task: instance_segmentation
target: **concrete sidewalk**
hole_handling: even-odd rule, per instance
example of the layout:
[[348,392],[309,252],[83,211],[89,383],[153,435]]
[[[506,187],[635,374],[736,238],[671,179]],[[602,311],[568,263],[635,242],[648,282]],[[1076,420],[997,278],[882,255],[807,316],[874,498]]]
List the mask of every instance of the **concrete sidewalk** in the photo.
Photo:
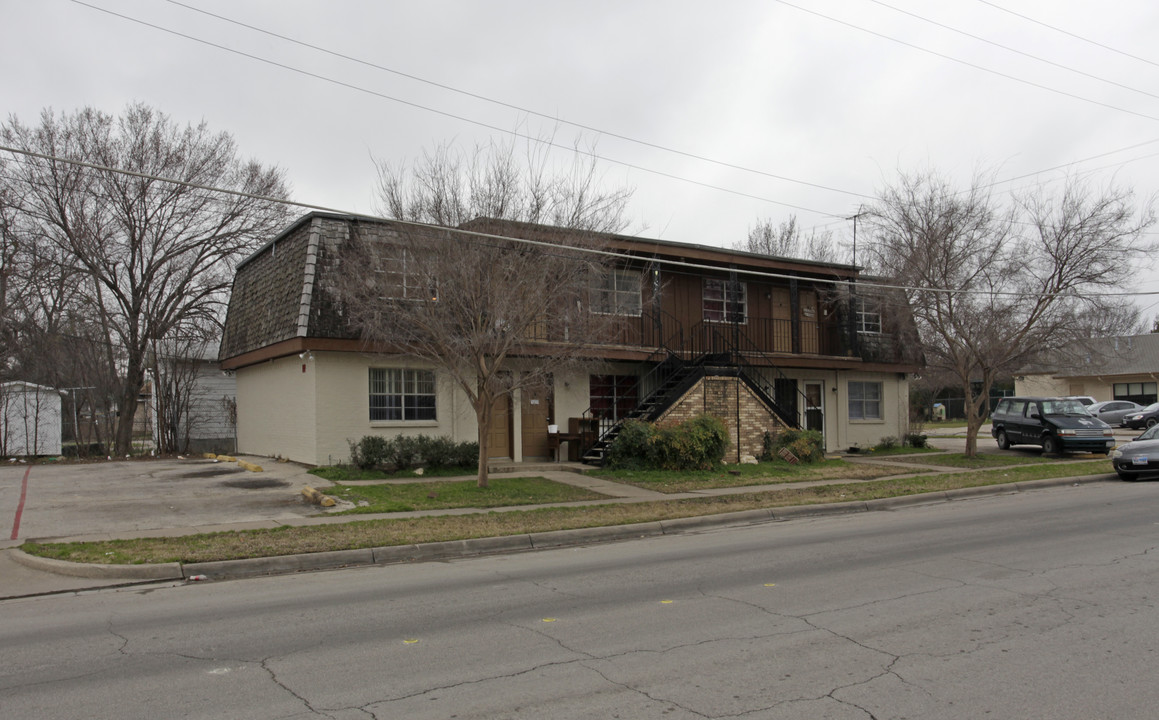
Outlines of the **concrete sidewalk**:
[[[683,532],[700,528],[782,520],[797,517],[879,510],[986,495],[1006,494],[1044,487],[1106,481],[1115,477],[1111,474],[992,486],[875,501],[766,509],[630,526],[585,529],[441,543],[209,563],[136,566],[99,566],[50,560],[21,553],[10,540],[0,543],[0,599],[148,582],[182,582],[191,577],[201,576],[216,579],[285,573],[306,570],[467,556],[486,553],[519,551]],[[165,537],[288,526],[304,526],[374,520],[528,510],[543,507],[584,506],[718,496],[851,482],[845,479],[710,489],[681,493],[663,493],[582,474],[566,464],[522,466],[496,477],[539,476],[606,495],[608,499],[486,509],[470,508],[359,515],[303,514],[299,513],[227,523],[204,523],[86,533],[50,538],[56,542]],[[267,458],[244,458],[270,466],[271,477],[291,480],[299,485],[323,483],[294,464],[273,464]],[[893,477],[905,477],[932,472],[963,472],[958,468],[922,464]],[[851,455],[846,460],[868,464],[889,464],[889,460]]]

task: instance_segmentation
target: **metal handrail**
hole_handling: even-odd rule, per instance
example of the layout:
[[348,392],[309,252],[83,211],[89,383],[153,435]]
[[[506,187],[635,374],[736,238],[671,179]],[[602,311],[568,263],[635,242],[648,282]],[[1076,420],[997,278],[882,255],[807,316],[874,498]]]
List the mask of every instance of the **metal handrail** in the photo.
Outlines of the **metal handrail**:
[[[771,370],[777,379],[793,382],[799,405],[807,408],[807,397],[793,379],[785,375],[771,358],[762,351],[738,325],[722,325],[701,323],[690,329],[690,336],[702,342],[692,350],[703,357],[726,355],[728,364],[737,367],[771,402],[783,421],[795,428],[800,426],[797,413],[791,413],[778,402],[776,387],[767,380],[764,370]],[[755,357],[763,363],[758,367],[749,361],[748,357]]]

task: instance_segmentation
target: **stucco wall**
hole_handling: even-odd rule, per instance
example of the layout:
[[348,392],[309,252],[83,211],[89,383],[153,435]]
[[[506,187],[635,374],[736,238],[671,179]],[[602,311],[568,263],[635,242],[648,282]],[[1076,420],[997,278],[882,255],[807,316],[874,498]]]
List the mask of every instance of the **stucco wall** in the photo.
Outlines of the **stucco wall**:
[[238,452],[273,457],[279,457],[309,464],[317,464],[315,429],[315,376],[314,363],[296,356],[290,356],[239,369],[236,374],[238,414]]
[[349,459],[349,445],[368,435],[388,436],[407,435],[447,436],[459,442],[477,440],[477,428],[474,412],[464,392],[448,376],[436,372],[436,419],[432,421],[371,421],[369,413],[369,368],[399,368],[422,369],[430,365],[404,359],[360,354],[315,352],[313,361],[317,374],[317,416],[316,429],[318,444],[315,464],[324,465],[345,462]]
[[[349,460],[349,443],[369,434],[449,436],[457,441],[477,441],[476,417],[464,392],[445,374],[437,374],[436,421],[369,421],[369,367],[424,367],[421,363],[394,358],[348,353],[315,351],[302,360],[294,356],[238,370],[238,452],[283,457],[314,465],[335,464]],[[806,381],[821,382],[827,452],[841,451],[855,445],[866,449],[887,436],[901,438],[908,430],[908,381],[896,373],[849,373],[830,371],[801,370],[785,373],[803,388]],[[631,364],[597,363],[555,374],[554,383],[554,418],[565,433],[569,417],[580,417],[590,406],[589,377],[594,374],[635,374]],[[852,380],[882,382],[882,419],[854,421],[848,415],[848,382]],[[763,416],[741,426],[746,454],[759,454],[760,446],[754,439],[766,429]],[[512,404],[514,459],[522,460],[520,399],[517,393]],[[736,401],[734,395],[709,388],[714,398],[701,397],[700,404]]]
[[[831,450],[843,450],[853,447],[868,449],[879,443],[884,437],[892,437],[901,442],[908,431],[908,379],[895,373],[849,373],[838,373],[837,392],[829,394],[835,396],[838,413],[835,442],[828,443]],[[882,386],[881,419],[855,420],[849,417],[849,382],[881,382]]]

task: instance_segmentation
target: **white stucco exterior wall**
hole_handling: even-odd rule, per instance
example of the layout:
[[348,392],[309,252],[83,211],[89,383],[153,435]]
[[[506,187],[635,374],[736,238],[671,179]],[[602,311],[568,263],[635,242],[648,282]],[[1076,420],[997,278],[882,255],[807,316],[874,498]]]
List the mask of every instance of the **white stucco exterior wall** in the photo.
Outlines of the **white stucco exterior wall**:
[[[1036,375],[1015,376],[1015,396],[1040,396],[1044,397],[1065,396],[1070,394],[1069,389],[1070,384],[1066,379],[1058,378],[1045,374],[1034,374]],[[1095,399],[1113,399],[1109,397]]]
[[271,457],[278,457],[309,464],[317,464],[315,428],[316,409],[315,396],[315,363],[295,355],[265,362],[237,370],[237,418],[238,452]]
[[[312,465],[338,464],[349,461],[349,445],[366,435],[410,435],[447,436],[459,442],[474,442],[478,437],[475,413],[462,389],[444,373],[437,373],[436,421],[369,421],[369,368],[422,368],[430,366],[412,360],[355,353],[313,351],[304,359],[293,356],[244,368],[237,372],[239,452],[281,457]],[[806,381],[821,382],[827,452],[838,452],[853,446],[869,449],[887,435],[901,439],[908,430],[908,380],[898,373],[864,373],[798,369],[785,373],[803,389]],[[630,363],[596,363],[556,373],[553,381],[554,420],[567,433],[569,418],[581,417],[590,407],[590,376],[594,374],[637,374],[640,366]],[[858,380],[882,383],[882,418],[878,420],[849,420],[848,382]],[[522,460],[520,395],[517,391],[512,398],[512,442],[515,462]]]
[[397,357],[384,357],[365,354],[326,352],[313,352],[317,376],[317,417],[315,429],[318,439],[315,459],[309,462],[320,465],[335,464],[348,461],[350,444],[368,435],[394,436],[407,435],[447,436],[458,442],[477,440],[477,427],[474,411],[465,393],[445,374],[436,372],[436,421],[371,421],[369,409],[369,369],[374,368],[396,368],[427,369],[429,364]]

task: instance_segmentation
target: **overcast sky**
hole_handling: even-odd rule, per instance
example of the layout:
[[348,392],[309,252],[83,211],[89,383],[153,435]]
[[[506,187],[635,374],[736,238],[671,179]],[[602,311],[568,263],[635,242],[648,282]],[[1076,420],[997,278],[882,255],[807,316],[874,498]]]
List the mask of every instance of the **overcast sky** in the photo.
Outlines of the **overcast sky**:
[[[1002,192],[1043,183],[1058,189],[1067,172],[1084,174],[1096,187],[1112,182],[1134,188],[1142,202],[1159,192],[1159,9],[1154,0],[951,0],[627,1],[552,2],[545,0],[301,1],[131,0],[0,0],[0,109],[31,125],[44,107],[71,111],[87,105],[115,114],[131,101],[144,101],[184,123],[201,121],[235,136],[244,154],[286,169],[298,201],[354,212],[372,212],[375,171],[371,157],[402,163],[445,141],[468,147],[512,131],[596,149],[605,184],[632,186],[631,230],[647,237],[727,247],[740,242],[758,218],[780,222],[795,213],[803,226],[829,229],[846,241],[853,230],[847,218],[901,171],[938,170],[965,185],[977,168],[994,173]],[[1159,293],[1159,268],[1137,272],[1136,290]],[[1159,312],[1159,294],[1138,298],[1149,317]],[[324,50],[305,47],[260,31],[281,35]]]

